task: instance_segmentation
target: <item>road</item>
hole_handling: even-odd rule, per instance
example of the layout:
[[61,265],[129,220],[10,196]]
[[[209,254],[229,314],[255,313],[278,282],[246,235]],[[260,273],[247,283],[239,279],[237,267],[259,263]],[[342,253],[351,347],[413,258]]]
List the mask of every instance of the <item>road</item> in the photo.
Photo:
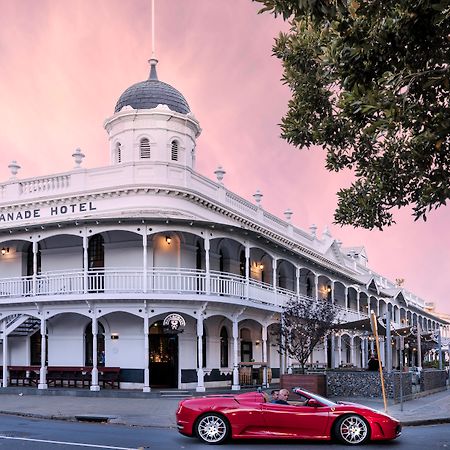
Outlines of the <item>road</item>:
[[[0,415],[0,450],[57,450],[98,449],[123,450],[127,449],[188,450],[197,450],[211,448],[194,439],[181,436],[175,429],[159,428],[127,427],[120,425],[43,420],[4,415]],[[450,426],[446,424],[422,427],[409,427],[405,428],[402,436],[395,441],[383,443],[371,443],[363,447],[368,450],[376,449],[411,450],[429,450],[450,449]],[[236,441],[224,445],[219,448],[226,450],[232,449],[271,450],[287,449],[318,450],[326,449],[337,450],[350,448],[335,443],[291,441],[266,441]]]

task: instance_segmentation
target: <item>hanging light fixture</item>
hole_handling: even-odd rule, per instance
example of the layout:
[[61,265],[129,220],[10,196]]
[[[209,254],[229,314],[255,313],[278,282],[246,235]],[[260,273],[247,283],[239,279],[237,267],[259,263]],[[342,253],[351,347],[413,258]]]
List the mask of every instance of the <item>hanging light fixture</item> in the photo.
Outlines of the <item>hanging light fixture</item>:
[[1,254],[4,255],[8,253],[9,253],[9,247],[3,247],[1,250]]

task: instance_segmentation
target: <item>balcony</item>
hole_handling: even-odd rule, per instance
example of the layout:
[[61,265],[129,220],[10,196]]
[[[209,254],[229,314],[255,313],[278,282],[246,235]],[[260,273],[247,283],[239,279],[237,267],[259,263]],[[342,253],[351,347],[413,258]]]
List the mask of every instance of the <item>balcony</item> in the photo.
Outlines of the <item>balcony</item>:
[[[35,277],[31,276],[0,279],[0,303],[8,304],[30,300],[34,302],[39,300],[63,301],[70,298],[81,296],[85,299],[102,294],[112,296],[123,295],[124,299],[141,298],[175,299],[182,300],[205,300],[226,303],[243,304],[279,312],[289,298],[311,300],[311,298],[283,288],[275,288],[271,285],[230,273],[179,268],[150,268],[145,273],[143,269],[117,269],[61,271],[46,272]],[[338,310],[338,320],[343,323],[367,317],[367,314],[335,305]]]

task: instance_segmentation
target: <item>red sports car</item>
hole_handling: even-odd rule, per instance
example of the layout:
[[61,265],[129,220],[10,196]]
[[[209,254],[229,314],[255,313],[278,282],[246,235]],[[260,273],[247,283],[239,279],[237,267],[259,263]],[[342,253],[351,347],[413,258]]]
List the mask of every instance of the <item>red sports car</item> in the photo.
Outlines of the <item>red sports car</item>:
[[325,398],[299,388],[293,388],[294,398],[290,400],[288,405],[271,403],[264,392],[253,392],[236,395],[213,395],[182,400],[176,413],[177,424],[179,432],[187,436],[196,436],[202,441],[208,444],[221,444],[229,438],[238,439],[262,438],[267,439],[289,439],[330,440],[335,438],[343,443],[351,445],[361,444],[369,440],[388,440],[397,438],[401,433],[401,425],[399,421],[383,413],[355,403],[333,402]]

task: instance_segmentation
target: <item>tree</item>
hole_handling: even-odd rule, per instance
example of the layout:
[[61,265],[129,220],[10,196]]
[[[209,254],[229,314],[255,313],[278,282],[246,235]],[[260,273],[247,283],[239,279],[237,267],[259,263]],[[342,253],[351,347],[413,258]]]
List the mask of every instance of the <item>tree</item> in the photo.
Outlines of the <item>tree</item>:
[[450,8],[448,0],[254,0],[264,5],[260,12],[270,12],[290,21],[290,31],[279,35],[275,42],[274,53],[282,62],[284,69],[283,82],[290,87],[292,95],[286,116],[281,120],[282,137],[296,147],[322,146],[326,153],[326,168],[330,171],[350,170],[355,177],[350,186],[340,189],[334,219],[337,224],[381,229],[394,223],[393,210],[410,205],[415,219],[425,219],[428,212],[445,204],[450,197],[449,101],[450,43]]
[[336,318],[337,312],[333,305],[325,300],[318,300],[318,301],[303,299],[299,300],[291,299],[286,304],[283,310],[281,323],[275,332],[278,338],[281,352],[285,352],[294,359],[298,361],[303,372],[307,362],[315,347],[332,327]]

